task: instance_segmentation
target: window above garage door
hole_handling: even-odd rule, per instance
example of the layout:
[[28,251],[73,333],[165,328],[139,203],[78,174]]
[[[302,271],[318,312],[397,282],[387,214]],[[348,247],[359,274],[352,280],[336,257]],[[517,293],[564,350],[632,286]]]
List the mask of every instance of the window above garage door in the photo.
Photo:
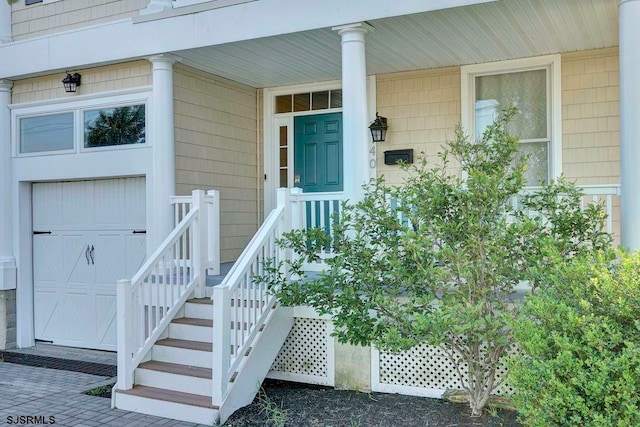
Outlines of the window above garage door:
[[142,147],[148,145],[146,130],[149,92],[143,92],[124,95],[80,100],[36,105],[12,105],[14,150],[14,156],[35,156]]

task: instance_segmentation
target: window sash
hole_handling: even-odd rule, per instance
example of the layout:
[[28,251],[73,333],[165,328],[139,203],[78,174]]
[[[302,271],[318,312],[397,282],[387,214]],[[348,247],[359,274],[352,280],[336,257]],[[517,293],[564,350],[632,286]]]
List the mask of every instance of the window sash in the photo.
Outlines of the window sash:
[[144,144],[146,141],[146,108],[144,103],[138,104],[113,107],[106,107],[95,109],[88,109],[83,111],[83,137],[85,149],[137,144]]
[[[470,93],[473,109],[473,126],[476,139],[480,139],[486,127],[493,122],[501,110],[520,101],[521,107],[526,110],[520,114],[532,116],[533,125],[524,118],[520,119],[516,116],[512,122],[512,133],[519,135],[521,129],[526,136],[520,139],[519,155],[530,155],[525,176],[526,186],[537,186],[548,182],[551,177],[552,163],[552,126],[551,108],[552,96],[550,83],[550,66],[525,69],[509,70],[499,70],[489,73],[478,73],[472,75]],[[537,84],[544,88],[521,88],[517,85],[530,83]],[[488,88],[481,89],[479,81],[484,78],[489,83]],[[492,99],[486,94],[501,95],[504,99]],[[484,93],[485,99],[477,100]],[[479,108],[486,110],[479,114]],[[543,108],[544,112],[539,114]]]
[[58,113],[26,117],[19,118],[19,150],[20,154],[32,154],[73,150],[75,146],[74,138],[76,122],[74,112],[62,112]]

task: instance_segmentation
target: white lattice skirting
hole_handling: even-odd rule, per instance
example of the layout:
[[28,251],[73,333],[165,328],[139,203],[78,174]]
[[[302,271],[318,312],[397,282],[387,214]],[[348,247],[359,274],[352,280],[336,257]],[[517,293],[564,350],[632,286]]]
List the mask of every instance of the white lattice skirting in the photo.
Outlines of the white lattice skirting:
[[[385,392],[428,397],[440,398],[447,389],[460,389],[461,387],[458,375],[452,363],[438,347],[423,344],[415,347],[408,351],[396,353],[387,352],[372,348],[372,391]],[[502,383],[495,393],[499,395],[511,394],[514,390],[506,383]],[[497,369],[496,376],[498,380],[504,377],[507,373],[506,367],[502,365]]]
[[269,378],[323,385],[334,386],[335,367],[334,358],[334,339],[330,336],[333,327],[330,320],[321,319],[317,318],[298,317],[294,318],[294,324],[268,375]]

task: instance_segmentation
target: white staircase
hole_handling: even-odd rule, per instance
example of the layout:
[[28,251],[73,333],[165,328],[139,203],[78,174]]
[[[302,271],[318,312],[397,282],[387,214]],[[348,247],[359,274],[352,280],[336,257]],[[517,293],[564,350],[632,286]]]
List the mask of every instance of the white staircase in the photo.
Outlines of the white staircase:
[[[118,282],[118,381],[113,391],[112,406],[121,409],[185,421],[210,425],[225,421],[237,409],[251,403],[292,327],[293,321],[290,309],[281,306],[265,285],[254,283],[253,277],[264,273],[263,264],[272,260],[276,262],[289,254],[277,248],[275,241],[283,232],[291,229],[291,205],[288,193],[282,192],[278,208],[270,215],[220,285],[213,288],[213,298],[204,297],[205,270],[219,271],[219,266],[211,265],[208,224],[212,224],[204,192],[195,191],[188,212],[183,210],[180,223],[132,279]],[[208,203],[214,203],[215,196]]]
[[152,346],[149,360],[142,362],[134,371],[134,386],[129,390],[116,390],[115,399],[116,407],[126,410],[208,425],[215,424],[219,418],[219,407],[212,403],[212,332],[212,304],[210,298],[187,300],[183,309],[185,317],[177,317],[169,324],[167,337],[159,340]]

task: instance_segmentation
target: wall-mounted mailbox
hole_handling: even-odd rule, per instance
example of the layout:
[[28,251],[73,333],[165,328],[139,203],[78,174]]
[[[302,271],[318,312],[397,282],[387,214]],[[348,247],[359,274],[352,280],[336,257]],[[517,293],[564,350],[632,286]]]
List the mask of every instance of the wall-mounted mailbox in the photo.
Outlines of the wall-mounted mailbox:
[[387,165],[393,165],[397,164],[401,162],[408,164],[413,163],[413,149],[403,149],[401,150],[393,150],[384,152],[384,163]]

